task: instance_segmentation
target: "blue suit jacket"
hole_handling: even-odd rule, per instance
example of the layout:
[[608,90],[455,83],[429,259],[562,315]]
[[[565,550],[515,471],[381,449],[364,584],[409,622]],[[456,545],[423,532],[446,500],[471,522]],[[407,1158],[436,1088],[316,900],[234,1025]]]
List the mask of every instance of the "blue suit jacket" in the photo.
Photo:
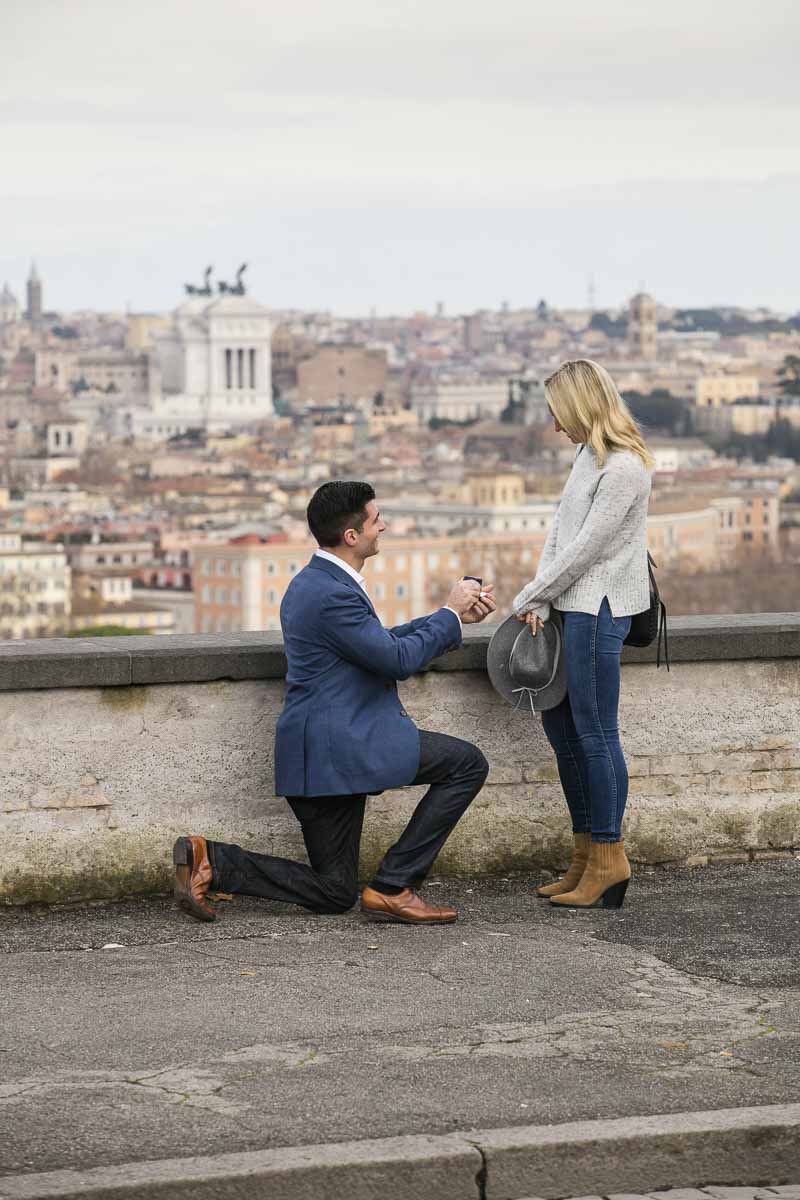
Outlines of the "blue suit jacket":
[[446,608],[388,631],[382,626],[367,594],[345,570],[316,555],[290,583],[281,606],[281,623],[288,663],[286,701],[277,725],[275,749],[276,793],[287,797],[372,793],[412,783],[419,767],[419,734],[400,702],[395,681],[408,678],[440,654],[461,644],[461,631],[457,616]]

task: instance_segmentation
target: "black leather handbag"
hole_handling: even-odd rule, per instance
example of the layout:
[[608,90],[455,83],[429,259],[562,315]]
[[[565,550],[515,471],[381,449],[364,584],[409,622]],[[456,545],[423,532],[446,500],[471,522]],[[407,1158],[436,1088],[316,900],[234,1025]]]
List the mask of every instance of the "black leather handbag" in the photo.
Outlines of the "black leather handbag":
[[668,645],[667,612],[665,604],[661,599],[653,570],[657,565],[648,551],[647,560],[649,578],[650,600],[649,608],[633,616],[629,633],[624,643],[636,647],[648,647],[657,637],[657,668],[661,666],[662,640],[664,649],[664,659],[668,672],[670,668]]

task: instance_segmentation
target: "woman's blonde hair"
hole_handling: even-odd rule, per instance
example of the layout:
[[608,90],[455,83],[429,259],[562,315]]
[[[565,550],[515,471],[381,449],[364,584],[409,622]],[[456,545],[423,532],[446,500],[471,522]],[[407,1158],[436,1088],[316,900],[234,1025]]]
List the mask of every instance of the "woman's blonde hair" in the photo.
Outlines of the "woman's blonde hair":
[[595,451],[599,466],[605,465],[609,452],[622,449],[630,450],[639,456],[645,466],[651,469],[656,465],[637,424],[607,371],[599,364],[587,359],[567,361],[545,380],[545,394],[551,411],[560,425],[570,437],[591,447]]

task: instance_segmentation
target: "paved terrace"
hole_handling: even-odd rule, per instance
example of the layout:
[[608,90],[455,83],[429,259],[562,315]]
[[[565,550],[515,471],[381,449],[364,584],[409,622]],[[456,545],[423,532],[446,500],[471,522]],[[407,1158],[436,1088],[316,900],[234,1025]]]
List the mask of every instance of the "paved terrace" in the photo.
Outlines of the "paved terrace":
[[[298,829],[284,801],[273,795],[273,734],[283,697],[285,661],[279,634],[65,640],[0,644],[0,736],[4,765],[0,786],[0,823],[5,847],[0,872],[0,903],[106,898],[165,890],[170,880],[170,847],[176,835],[190,831],[290,855],[303,854]],[[800,846],[800,613],[684,619],[672,621],[672,672],[656,671],[653,651],[625,651],[620,724],[631,770],[631,802],[625,831],[630,854],[641,863],[715,861],[784,854]],[[477,741],[491,763],[489,782],[446,846],[437,866],[441,873],[464,876],[502,873],[562,861],[571,839],[553,757],[537,719],[513,711],[493,692],[484,669],[489,631],[469,629],[462,649],[431,664],[430,670],[400,686],[403,702],[418,724]],[[408,817],[419,793],[408,790],[371,799],[365,829],[363,867],[366,873]]]
[[[267,1196],[288,1200],[489,1200],[638,1192],[680,1186],[800,1183],[800,861],[702,868],[639,868],[623,910],[566,914],[532,897],[529,877],[432,881],[429,894],[456,900],[463,915],[458,925],[425,929],[367,925],[358,913],[320,918],[281,905],[238,898],[220,903],[215,925],[197,925],[162,898],[73,907],[0,910],[3,985],[0,991],[0,1197],[24,1200],[47,1196],[165,1196],[204,1200]],[[789,1130],[777,1141],[751,1124],[774,1120],[775,1105]],[[702,1110],[701,1128],[690,1137],[683,1114]],[[715,1140],[707,1131],[719,1121],[729,1132]]]

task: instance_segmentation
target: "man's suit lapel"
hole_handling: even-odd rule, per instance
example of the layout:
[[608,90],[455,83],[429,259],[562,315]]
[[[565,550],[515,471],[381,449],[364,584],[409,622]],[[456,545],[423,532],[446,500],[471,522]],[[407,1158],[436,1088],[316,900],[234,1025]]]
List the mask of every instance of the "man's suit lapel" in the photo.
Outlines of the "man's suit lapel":
[[354,590],[367,604],[373,615],[377,618],[377,613],[371,599],[366,591],[343,569],[328,560],[314,555],[308,563],[309,568],[322,570],[339,583],[344,582]]

